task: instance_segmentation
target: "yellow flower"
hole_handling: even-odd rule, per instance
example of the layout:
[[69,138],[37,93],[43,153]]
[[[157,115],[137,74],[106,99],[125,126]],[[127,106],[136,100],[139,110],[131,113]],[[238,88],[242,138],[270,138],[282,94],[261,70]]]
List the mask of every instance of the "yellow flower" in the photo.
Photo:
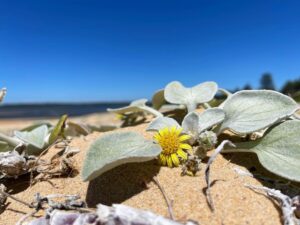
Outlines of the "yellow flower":
[[160,130],[154,135],[154,138],[161,147],[162,151],[159,157],[159,160],[162,165],[168,165],[168,167],[178,166],[180,163],[179,156],[183,161],[187,160],[187,153],[183,150],[190,150],[192,147],[188,144],[183,142],[191,138],[190,136],[185,134],[181,134],[182,130],[182,128],[178,128],[175,126],[169,128],[167,127]]
[[116,119],[120,120],[124,120],[125,119],[125,115],[124,114],[116,113],[115,115]]

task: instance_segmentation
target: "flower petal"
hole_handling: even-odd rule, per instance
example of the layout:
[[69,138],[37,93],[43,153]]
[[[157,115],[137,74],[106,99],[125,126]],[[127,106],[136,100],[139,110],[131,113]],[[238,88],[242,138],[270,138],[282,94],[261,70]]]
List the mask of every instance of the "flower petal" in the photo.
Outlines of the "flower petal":
[[179,141],[182,142],[186,140],[188,140],[192,137],[189,135],[183,135],[179,137]]
[[169,130],[168,131],[168,127],[166,127],[160,130],[159,131],[160,136],[162,136],[162,137],[167,134]]
[[177,153],[183,160],[187,160],[187,153],[185,152],[181,149],[180,148],[177,152]]
[[173,162],[173,163],[177,168],[179,166],[180,162],[176,153],[172,153],[174,154],[171,154],[171,158]]
[[171,156],[166,156],[167,158],[167,163],[168,167],[172,168],[170,167],[174,166],[172,165],[172,161]]
[[159,158],[160,160],[161,165],[165,166],[167,163],[166,156],[164,154],[160,154]]
[[175,133],[177,128],[175,127],[177,126],[172,126],[170,129],[171,134],[172,133]]
[[154,139],[158,142],[160,141],[161,137],[159,133],[155,133],[154,135]]
[[183,143],[184,144],[180,144],[179,146],[181,149],[185,149],[188,150],[193,148],[188,144],[184,143]]
[[183,128],[181,127],[180,127],[176,129],[176,134],[177,136],[182,132]]

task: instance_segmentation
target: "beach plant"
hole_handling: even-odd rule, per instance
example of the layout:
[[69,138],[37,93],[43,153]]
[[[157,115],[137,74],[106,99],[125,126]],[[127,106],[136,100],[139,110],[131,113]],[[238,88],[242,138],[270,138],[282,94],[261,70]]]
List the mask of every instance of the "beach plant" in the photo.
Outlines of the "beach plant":
[[132,113],[143,112],[145,113],[154,115],[156,117],[162,116],[162,114],[158,111],[146,105],[147,99],[137,99],[139,100],[132,101],[128,106],[120,108],[116,108],[114,109],[108,108],[107,111],[116,113],[122,115],[126,114],[127,113]]
[[214,82],[206,82],[202,83],[190,88],[184,87],[181,83],[177,81],[173,81],[166,86],[164,92],[164,97],[168,103],[179,104],[185,105],[189,113],[195,110],[199,104],[203,104],[208,102],[212,100],[217,92],[218,90],[218,85]]
[[82,177],[84,181],[88,181],[94,179],[102,174],[107,171],[113,168],[122,164],[136,162],[141,162],[148,161],[155,158],[162,151],[159,145],[147,140],[139,134],[134,132],[116,132],[104,135],[95,141],[90,147],[86,156],[82,172]]
[[[14,132],[13,136],[8,136],[10,135],[0,133],[0,178],[14,178],[30,172],[37,172],[37,179],[41,174],[40,178],[44,176],[49,177],[48,172],[55,176],[63,176],[66,174],[70,175],[71,172],[75,170],[71,160],[69,158],[78,152],[78,150],[68,148],[69,134],[76,135],[81,132],[78,131],[80,126],[73,122],[72,126],[68,126],[67,115],[63,115],[54,126],[47,122],[39,122]],[[63,144],[61,153],[58,158],[51,159],[51,162],[45,165],[39,161],[42,154],[49,150],[51,146],[58,144],[59,143]],[[68,136],[64,136],[67,132]],[[76,125],[76,131],[74,128]],[[40,167],[44,167],[41,170]],[[48,167],[49,171],[46,171]]]
[[[157,91],[152,97],[153,105],[152,111],[147,105],[147,112],[157,111],[166,105],[184,106],[187,110],[182,120],[156,113],[152,114],[156,116],[151,120],[145,131],[154,132],[152,143],[160,148],[156,156],[152,155],[151,159],[156,157],[163,166],[175,167],[181,165],[190,165],[199,164],[199,160],[207,157],[206,152],[215,148],[218,143],[225,138],[229,140],[218,147],[220,153],[252,152],[258,155],[259,162],[269,171],[281,177],[294,181],[300,181],[299,173],[300,167],[300,152],[299,123],[297,113],[299,106],[293,99],[276,91],[266,90],[249,90],[239,91],[233,94],[221,88],[214,82],[205,82],[190,88],[184,87],[179,81],[173,81],[164,88]],[[96,152],[99,156],[109,148],[121,149],[115,152],[112,161],[118,161],[116,165],[120,164],[119,157],[123,157],[123,153],[128,151],[124,143],[130,143],[132,136],[123,136],[120,142],[117,137],[109,142],[96,141],[89,150],[87,155],[94,155],[89,152]],[[91,173],[99,175],[100,174],[86,168],[93,167],[100,171],[104,168],[110,168],[96,161],[91,157],[86,157],[84,171],[84,178],[90,177]],[[144,111],[145,101],[140,100],[126,107],[108,111],[119,113],[137,112]],[[228,98],[216,107],[209,105],[215,98],[218,91]],[[242,143],[234,143],[238,138]],[[188,162],[191,158],[194,162]],[[225,148],[225,143],[229,143]]]

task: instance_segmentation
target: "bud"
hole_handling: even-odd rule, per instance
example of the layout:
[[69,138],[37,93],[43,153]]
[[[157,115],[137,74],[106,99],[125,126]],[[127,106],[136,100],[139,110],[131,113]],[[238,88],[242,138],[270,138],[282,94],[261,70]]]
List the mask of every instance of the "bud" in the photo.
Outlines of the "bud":
[[214,148],[217,143],[217,137],[215,133],[211,131],[205,131],[200,134],[198,139],[199,145],[199,147],[205,150],[210,150]]

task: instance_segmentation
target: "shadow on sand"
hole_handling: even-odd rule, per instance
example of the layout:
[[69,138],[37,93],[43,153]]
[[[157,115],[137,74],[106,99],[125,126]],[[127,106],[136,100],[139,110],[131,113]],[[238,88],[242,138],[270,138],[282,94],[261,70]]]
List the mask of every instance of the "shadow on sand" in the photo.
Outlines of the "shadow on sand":
[[86,199],[86,201],[89,207],[94,207],[98,204],[101,203],[106,205],[110,205],[114,203],[120,203],[124,201],[141,192],[147,188],[146,184],[151,181],[154,176],[159,172],[160,166],[154,161],[143,163],[131,163],[123,165],[108,171],[99,177],[89,183]]

